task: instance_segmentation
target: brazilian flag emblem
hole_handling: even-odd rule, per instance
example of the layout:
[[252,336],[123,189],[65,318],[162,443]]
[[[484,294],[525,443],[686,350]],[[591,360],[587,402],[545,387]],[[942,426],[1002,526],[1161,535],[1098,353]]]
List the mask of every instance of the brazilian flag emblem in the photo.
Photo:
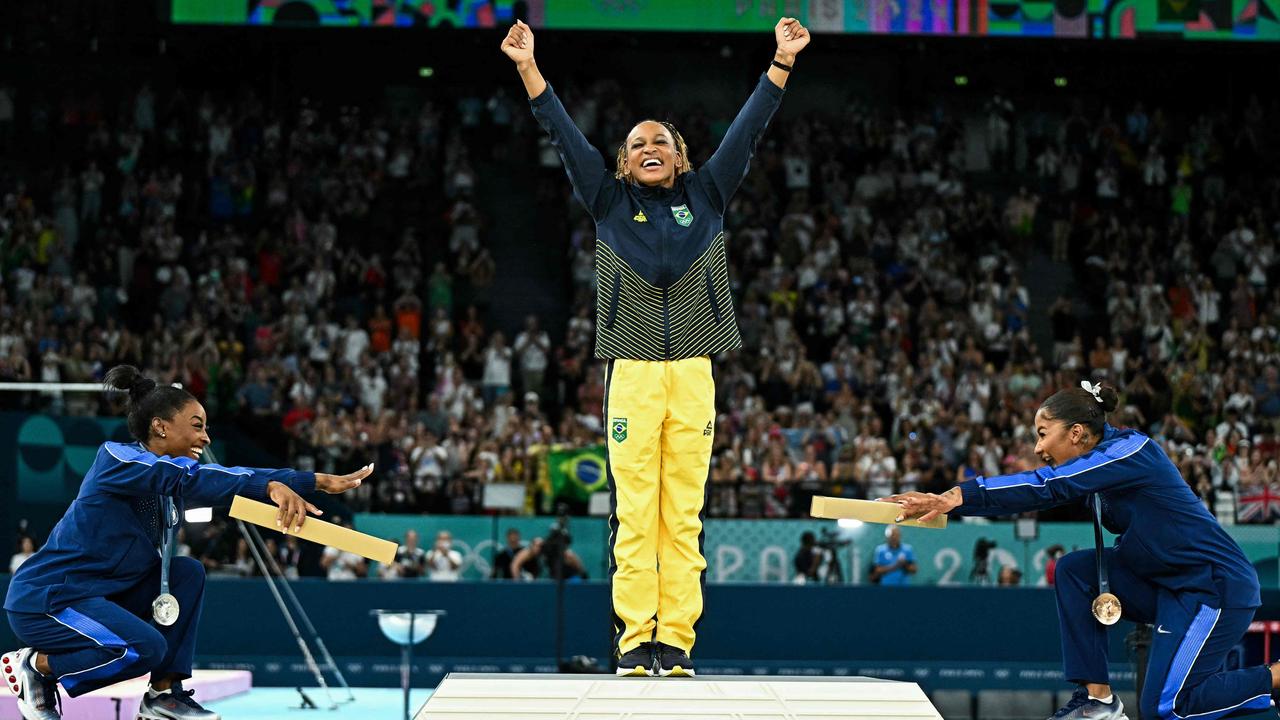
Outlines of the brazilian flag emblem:
[[549,453],[547,459],[548,473],[553,495],[558,498],[567,498],[586,501],[594,493],[606,489],[608,483],[603,445],[596,445],[579,449],[553,450]]
[[688,227],[693,221],[693,217],[691,212],[685,204],[677,207],[671,207],[673,215],[677,223],[684,227]]
[[627,418],[614,418],[611,423],[611,434],[615,442],[621,443],[627,439]]

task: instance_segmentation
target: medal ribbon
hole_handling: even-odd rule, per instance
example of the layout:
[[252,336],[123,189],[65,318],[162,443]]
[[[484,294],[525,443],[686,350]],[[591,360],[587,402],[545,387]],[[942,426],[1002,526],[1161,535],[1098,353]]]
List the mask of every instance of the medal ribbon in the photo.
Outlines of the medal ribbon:
[[1091,499],[1093,508],[1094,530],[1096,553],[1096,564],[1098,579],[1099,594],[1110,593],[1108,571],[1103,558],[1104,543],[1102,521],[1102,500],[1100,494],[1094,494]]
[[170,563],[174,550],[178,523],[176,506],[172,498],[164,495],[163,502],[165,521],[165,526],[161,534],[161,570],[160,591],[161,595],[169,594],[169,577]]

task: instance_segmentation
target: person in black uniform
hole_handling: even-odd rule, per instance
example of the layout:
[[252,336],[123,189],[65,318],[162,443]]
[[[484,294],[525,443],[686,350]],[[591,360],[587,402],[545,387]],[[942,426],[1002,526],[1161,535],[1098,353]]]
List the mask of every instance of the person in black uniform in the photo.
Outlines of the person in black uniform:
[[607,469],[613,501],[610,576],[619,675],[692,675],[695,626],[703,610],[702,583],[706,565],[701,546],[702,514],[716,415],[710,356],[742,346],[729,285],[722,217],[745,174],[756,145],[780,101],[796,56],[809,42],[809,32],[794,18],[782,18],[773,30],[777,46],[774,58],[713,155],[696,173],[682,136],[671,123],[646,120],[635,125],[616,152],[612,169],[574,124],[534,61],[534,33],[522,21],[511,27],[500,48],[516,64],[536,118],[560,154],[577,197],[596,223],[597,320],[596,357],[607,359],[604,416],[607,426]]
[[511,572],[511,564],[514,559],[525,547],[521,539],[520,531],[516,528],[509,528],[506,533],[507,546],[495,554],[491,576],[494,579],[504,579],[508,580],[520,578],[513,578]]

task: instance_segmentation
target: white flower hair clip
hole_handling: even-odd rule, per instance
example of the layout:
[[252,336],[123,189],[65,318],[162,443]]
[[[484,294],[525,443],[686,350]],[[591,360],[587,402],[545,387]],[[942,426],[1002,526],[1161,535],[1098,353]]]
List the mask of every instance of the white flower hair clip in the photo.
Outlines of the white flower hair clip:
[[1095,384],[1085,380],[1080,382],[1080,386],[1094,397],[1097,402],[1102,403],[1103,401],[1101,394],[1102,387],[1100,383]]

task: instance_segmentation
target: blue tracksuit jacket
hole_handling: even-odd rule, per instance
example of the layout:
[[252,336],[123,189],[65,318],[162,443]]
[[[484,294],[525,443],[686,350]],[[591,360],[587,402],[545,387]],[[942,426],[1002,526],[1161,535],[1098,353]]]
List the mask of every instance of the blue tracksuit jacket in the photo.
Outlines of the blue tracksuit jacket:
[[1219,608],[1253,608],[1261,605],[1257,573],[1237,543],[1228,535],[1192,491],[1159,445],[1141,432],[1106,425],[1102,441],[1090,452],[1056,467],[990,478],[979,477],[961,484],[963,504],[953,512],[960,515],[1004,515],[1055,506],[1099,492],[1103,501],[1103,518],[1108,530],[1118,534],[1114,557],[1138,575],[1172,593],[1202,595],[1206,604]]
[[266,502],[268,482],[280,481],[301,494],[314,492],[315,474],[287,469],[261,469],[201,464],[188,457],[155,456],[139,443],[104,442],[68,511],[54,528],[46,544],[21,566],[9,585],[4,610],[29,613],[53,613],[87,598],[114,596],[131,588],[160,563],[156,530],[165,527],[160,496],[172,497],[180,510],[185,505],[228,505],[235,494]]

